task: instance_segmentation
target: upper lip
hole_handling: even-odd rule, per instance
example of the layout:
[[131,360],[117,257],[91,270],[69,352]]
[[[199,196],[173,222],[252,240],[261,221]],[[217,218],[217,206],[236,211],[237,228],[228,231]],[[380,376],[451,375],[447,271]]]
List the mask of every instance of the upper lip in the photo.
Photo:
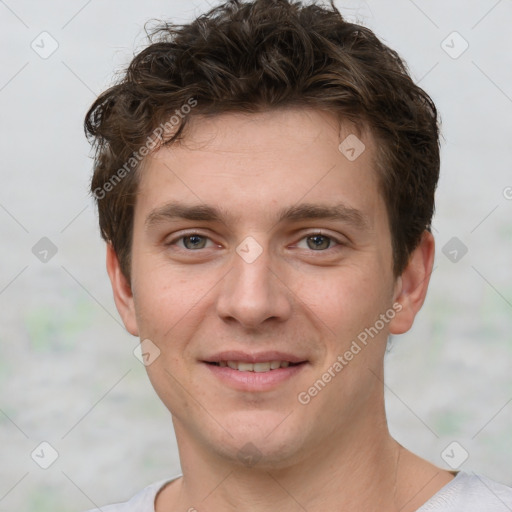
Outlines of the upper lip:
[[217,353],[205,359],[204,362],[236,361],[239,362],[254,363],[274,361],[287,361],[291,363],[298,363],[308,361],[305,359],[289,353],[277,351],[268,351],[256,353],[249,353],[237,350],[230,351],[225,351]]

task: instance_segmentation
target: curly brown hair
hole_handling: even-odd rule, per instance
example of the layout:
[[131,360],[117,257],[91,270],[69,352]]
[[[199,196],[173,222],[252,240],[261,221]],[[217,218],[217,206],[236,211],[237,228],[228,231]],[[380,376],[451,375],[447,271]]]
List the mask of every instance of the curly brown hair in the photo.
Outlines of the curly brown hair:
[[162,144],[170,144],[183,138],[188,118],[198,115],[210,116],[230,111],[252,113],[282,107],[309,107],[331,112],[341,120],[351,121],[357,127],[368,129],[377,143],[376,160],[380,189],[386,204],[392,240],[395,276],[401,275],[424,230],[429,230],[434,210],[434,195],[439,175],[439,122],[437,110],[430,96],[412,81],[406,65],[396,52],[385,45],[366,27],[345,21],[331,0],[329,5],[310,4],[289,0],[230,0],[183,26],[162,22],[149,34],[149,45],[134,58],[118,82],[99,96],[86,114],[85,129],[96,150],[91,190],[97,202],[102,237],[114,246],[123,273],[129,281],[134,208],[144,157]]

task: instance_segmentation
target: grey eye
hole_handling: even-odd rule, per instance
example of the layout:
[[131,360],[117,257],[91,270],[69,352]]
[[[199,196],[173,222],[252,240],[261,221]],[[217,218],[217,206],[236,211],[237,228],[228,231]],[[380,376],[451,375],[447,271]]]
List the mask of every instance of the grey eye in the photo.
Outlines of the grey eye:
[[183,240],[183,245],[188,249],[200,249],[204,248],[206,244],[207,238],[200,235],[188,235],[190,236],[185,236],[181,239]]
[[324,235],[313,235],[307,237],[307,242],[308,248],[315,250],[322,249],[326,249],[330,247],[331,243],[331,239]]

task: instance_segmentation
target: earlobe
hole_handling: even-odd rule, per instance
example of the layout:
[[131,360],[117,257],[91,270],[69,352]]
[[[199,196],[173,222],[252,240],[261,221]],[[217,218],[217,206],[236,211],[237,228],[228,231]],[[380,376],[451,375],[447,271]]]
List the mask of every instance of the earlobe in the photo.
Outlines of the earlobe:
[[396,281],[394,302],[400,304],[401,310],[390,323],[390,334],[401,334],[407,332],[412,326],[415,317],[423,305],[426,295],[434,262],[435,250],[435,243],[433,235],[429,232],[425,231],[417,247],[411,254],[407,266],[400,277]]
[[128,332],[134,336],[138,336],[138,329],[136,319],[133,295],[130,284],[121,270],[117,255],[111,243],[107,243],[106,262],[107,272],[111,282],[115,303],[118,311]]

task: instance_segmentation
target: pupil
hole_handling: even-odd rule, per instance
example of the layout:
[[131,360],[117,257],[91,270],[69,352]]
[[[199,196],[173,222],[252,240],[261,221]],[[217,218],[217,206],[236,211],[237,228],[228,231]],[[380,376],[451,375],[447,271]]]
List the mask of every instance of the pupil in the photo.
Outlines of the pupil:
[[[201,241],[202,237],[199,235],[190,235],[192,236],[185,237],[184,240],[184,245],[188,248],[196,248],[200,246],[201,246]],[[203,240],[203,244],[204,246],[204,242]]]
[[322,235],[317,235],[309,237],[309,241],[313,241],[314,247],[312,248],[324,248],[324,249],[329,247],[329,239],[326,237]]

